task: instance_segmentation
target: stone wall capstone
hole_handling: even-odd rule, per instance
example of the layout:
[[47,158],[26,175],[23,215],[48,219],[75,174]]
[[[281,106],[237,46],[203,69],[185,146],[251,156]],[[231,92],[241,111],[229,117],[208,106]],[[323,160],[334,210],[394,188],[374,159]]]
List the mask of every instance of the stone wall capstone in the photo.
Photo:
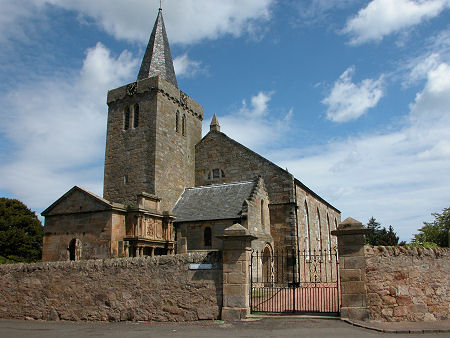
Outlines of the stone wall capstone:
[[[48,320],[140,321],[187,321],[219,318],[222,304],[222,260],[220,252],[199,252],[178,255],[158,256],[146,258],[126,258],[97,260],[0,265],[0,318],[17,319],[30,318]],[[212,264],[212,270],[189,270],[190,264]]]
[[371,320],[392,321],[425,321],[446,320],[450,319],[450,250],[445,248],[435,249],[408,247],[389,247],[379,246],[375,247],[365,245],[367,301]]

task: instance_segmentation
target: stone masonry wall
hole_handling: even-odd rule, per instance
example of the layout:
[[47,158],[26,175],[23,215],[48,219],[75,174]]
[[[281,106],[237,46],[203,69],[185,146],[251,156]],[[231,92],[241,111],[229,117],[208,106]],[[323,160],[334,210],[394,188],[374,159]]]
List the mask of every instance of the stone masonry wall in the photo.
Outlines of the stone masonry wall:
[[[292,175],[254,152],[235,141],[231,139],[222,132],[213,131],[208,133],[196,147],[196,174],[195,181],[197,186],[244,181],[253,179],[258,176],[262,177],[270,198],[270,217],[271,231],[276,247],[295,246],[296,237],[294,212],[295,208],[293,193],[293,179]],[[209,176],[210,172],[215,169],[223,170],[224,175],[216,179],[212,176]]]
[[76,213],[64,215],[53,215],[46,217],[44,231],[42,261],[60,261],[68,260],[68,249],[70,241],[75,238],[81,241],[82,248],[81,253],[81,259],[97,259],[110,258],[112,254],[112,246],[114,246],[117,253],[117,240],[112,243],[112,226],[117,231],[124,222],[124,215],[115,215],[111,210],[86,213]]
[[[191,98],[161,77],[157,76],[137,82],[137,92],[129,96],[126,91],[127,85],[108,92],[108,121],[105,157],[104,196],[107,200],[124,204],[136,204],[136,195],[142,192],[154,194],[161,198],[161,211],[170,211],[185,187],[194,186],[195,146],[201,139],[201,122],[203,118],[203,108]],[[129,106],[132,118],[135,104],[139,104],[139,124],[135,128],[131,117],[129,128],[124,131],[124,112]],[[186,121],[184,132],[182,124],[183,115]],[[178,131],[176,125],[177,111],[179,118]]]
[[[196,147],[196,174],[195,181],[197,186],[230,182],[235,182],[253,179],[257,176],[262,177],[270,199],[270,219],[271,233],[276,248],[296,247],[298,241],[300,250],[305,250],[306,229],[305,224],[305,201],[307,201],[309,213],[310,235],[310,249],[328,248],[330,240],[332,248],[336,246],[336,240],[331,238],[330,232],[335,229],[340,220],[340,214],[338,210],[332,207],[319,197],[305,187],[288,172],[230,138],[222,132],[210,131]],[[216,168],[224,173],[215,178],[210,173]],[[295,203],[297,199],[298,239],[297,238]],[[317,210],[319,208],[321,236],[318,232],[318,222]]]
[[446,320],[450,319],[450,249],[431,249],[408,247],[380,247],[365,246],[367,301],[371,319],[385,321],[423,321]]
[[298,234],[299,249],[301,252],[310,250],[313,251],[320,252],[320,250],[334,250],[337,245],[337,238],[331,235],[331,231],[336,230],[341,221],[341,215],[337,210],[324,203],[316,198],[310,193],[301,188],[300,186],[296,185],[297,199],[297,203],[298,207],[297,211],[298,225],[299,225]]
[[[158,256],[151,258],[125,258],[117,259],[4,265],[0,266],[0,318],[24,319],[27,317],[36,319],[51,320],[136,321],[183,321],[219,318],[222,301],[222,266],[220,252],[203,252],[169,256]],[[213,263],[213,270],[188,270],[191,263]]]

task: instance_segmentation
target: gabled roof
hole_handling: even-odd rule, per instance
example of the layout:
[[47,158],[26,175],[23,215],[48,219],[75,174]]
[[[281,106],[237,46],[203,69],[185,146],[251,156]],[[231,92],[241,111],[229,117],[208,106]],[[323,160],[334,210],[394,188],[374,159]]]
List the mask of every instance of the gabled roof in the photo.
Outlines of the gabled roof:
[[[231,138],[224,133],[220,131],[216,130],[211,130],[196,144],[196,148],[198,146],[212,135],[219,135],[232,144],[243,151],[252,155],[258,158],[267,165],[272,167],[286,175],[292,178],[294,183],[299,186],[318,200],[339,213],[341,213],[340,210],[335,207],[321,197],[296,178],[290,173],[286,170],[280,167],[274,163],[257,153]],[[218,121],[216,116],[216,120],[218,124]]]
[[242,182],[202,186],[198,187],[186,188],[172,211],[176,218],[175,222],[183,222],[209,220],[230,219],[235,219],[240,218],[244,202],[251,197],[253,192],[259,181],[255,180]]
[[177,82],[170,50],[169,42],[167,36],[162,14],[162,10],[160,9],[151,34],[149,41],[141,66],[138,76],[138,81],[159,75],[172,84],[177,88]]
[[53,214],[66,214],[78,212],[94,211],[116,209],[124,209],[123,205],[107,201],[107,200],[100,197],[89,191],[78,186],[75,186],[67,192],[46,209],[40,215],[47,216]]

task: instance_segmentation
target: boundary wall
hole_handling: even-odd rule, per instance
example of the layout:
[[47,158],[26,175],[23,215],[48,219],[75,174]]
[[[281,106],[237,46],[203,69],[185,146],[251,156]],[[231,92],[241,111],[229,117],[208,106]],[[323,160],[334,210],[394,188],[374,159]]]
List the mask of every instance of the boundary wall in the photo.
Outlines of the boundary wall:
[[369,246],[365,246],[367,300],[370,319],[384,321],[425,321],[450,320],[450,249],[444,248],[434,249],[411,247],[400,247]]
[[339,267],[341,290],[341,317],[353,320],[372,320],[388,322],[450,320],[450,249],[446,248],[433,249],[417,247],[401,246],[393,246],[389,247],[364,245],[364,235],[368,232],[359,221],[347,217],[332,234],[338,237]]
[[115,259],[0,265],[0,318],[19,319],[117,321],[188,321],[210,319],[218,319],[221,313],[222,303],[222,256],[220,252],[195,252],[177,255],[159,256],[145,258],[123,258]]

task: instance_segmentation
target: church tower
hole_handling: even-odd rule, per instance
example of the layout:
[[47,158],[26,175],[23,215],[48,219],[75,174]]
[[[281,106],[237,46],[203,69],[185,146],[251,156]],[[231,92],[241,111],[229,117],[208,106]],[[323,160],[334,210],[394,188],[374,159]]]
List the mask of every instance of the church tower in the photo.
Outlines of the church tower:
[[110,201],[136,206],[137,196],[143,192],[155,195],[161,199],[161,209],[170,211],[185,188],[195,185],[195,146],[201,139],[201,122],[203,118],[203,107],[178,88],[177,82],[161,9],[160,9],[146,50],[138,76],[137,81],[109,91],[107,100],[108,110],[104,179],[104,198]]

